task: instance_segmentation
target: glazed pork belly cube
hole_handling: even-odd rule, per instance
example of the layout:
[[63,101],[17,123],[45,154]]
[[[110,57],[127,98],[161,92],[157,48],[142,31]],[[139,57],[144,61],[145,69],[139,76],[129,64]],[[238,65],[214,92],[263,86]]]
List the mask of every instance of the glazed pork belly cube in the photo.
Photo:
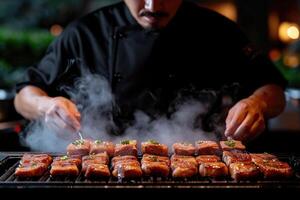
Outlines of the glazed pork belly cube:
[[217,162],[221,161],[220,157],[215,155],[199,155],[201,156],[197,156],[196,159],[196,160],[199,165],[203,163],[216,162]]
[[221,151],[218,144],[214,141],[204,141],[200,140],[195,142],[196,154],[199,155],[219,155]]
[[135,140],[124,140],[122,141],[118,144],[116,144],[114,154],[114,156],[124,156],[128,155],[137,156],[138,151],[137,150],[137,141]]
[[108,177],[112,174],[110,174],[110,169],[109,171],[108,165],[102,164],[89,164],[87,168],[86,169],[85,173],[85,177],[89,178],[94,177]]
[[91,143],[90,151],[90,154],[96,154],[100,153],[107,152],[107,153],[109,157],[113,157],[114,156],[115,146],[112,142],[97,140]]
[[15,175],[21,177],[35,177],[42,176],[48,168],[52,161],[52,157],[46,154],[24,154],[21,160],[19,165],[16,169],[15,171]]
[[22,158],[21,159],[21,163],[24,164],[32,162],[42,163],[48,166],[52,163],[53,160],[52,157],[47,154],[24,154]]
[[166,164],[168,166],[170,166],[171,163],[169,157],[161,156],[146,154],[144,154],[141,161],[144,162],[142,161],[147,162],[162,162]]
[[259,169],[263,174],[266,179],[272,178],[276,178],[285,177],[287,178],[292,176],[293,172],[292,168],[290,167],[288,163],[280,161],[278,158],[270,154],[251,154],[252,160],[259,168]]
[[120,159],[119,157],[118,161],[115,161],[113,165],[114,165],[114,167],[112,173],[114,177],[120,178],[124,179],[123,178],[127,179],[130,178],[136,178],[141,177],[143,173],[139,162],[137,160],[127,159]]
[[226,141],[220,141],[220,145],[222,150],[225,151],[229,151],[233,150],[244,151],[246,150],[246,148],[242,143],[241,141],[233,140],[228,140]]
[[169,175],[170,169],[170,161],[168,157],[154,155],[144,154],[142,159],[141,161],[142,169],[145,175],[148,176],[157,176],[166,177]]
[[108,165],[109,163],[109,158],[106,152],[103,153],[95,154],[82,157],[82,172],[85,173],[89,165],[95,164]]
[[192,145],[194,144],[186,143],[174,143],[172,147],[173,148],[173,152],[178,155],[190,156],[194,156],[195,154],[195,150],[196,150],[194,146]]
[[252,162],[237,162],[230,164],[229,169],[232,179],[237,180],[250,180],[259,177],[260,173],[259,168]]
[[251,160],[252,160],[250,155],[246,153],[237,152],[225,151],[223,152],[223,156],[222,158],[223,160],[226,164],[228,167],[231,163],[240,162],[251,162]]
[[53,163],[51,164],[51,168],[50,172],[51,176],[77,176],[79,173],[79,168],[81,164],[81,160],[79,156],[61,156],[63,157],[58,157],[54,159]]
[[252,161],[260,160],[264,160],[268,161],[273,160],[278,160],[278,158],[274,155],[267,153],[251,153],[250,155],[252,159]]
[[132,156],[115,156],[117,157],[113,157],[111,161],[111,167],[113,168],[117,165],[115,164],[122,163],[133,161],[138,161],[137,158],[138,157]]
[[171,162],[172,176],[175,177],[183,178],[187,177],[191,177],[197,174],[198,172],[198,167],[197,162],[195,158],[191,156],[187,156],[173,155],[171,158]]
[[142,142],[141,144],[142,152],[143,154],[147,154],[163,156],[168,156],[168,146],[164,144],[160,144],[160,143],[154,140],[149,140],[145,142]]
[[32,163],[21,164],[17,167],[15,171],[15,175],[19,177],[35,177],[42,176],[45,172],[47,170],[47,166],[45,164],[41,163],[31,162]]
[[105,152],[91,155],[85,156],[82,159],[82,172],[86,175],[84,176],[88,178],[93,177],[108,177],[110,176],[110,172],[108,167],[109,161],[109,157],[106,151]]
[[67,155],[71,156],[74,155],[79,155],[81,156],[88,155],[90,151],[90,141],[88,140],[77,140],[73,142],[67,146]]
[[228,175],[228,169],[226,165],[222,162],[204,162],[199,165],[199,174],[203,177],[215,177],[213,178],[220,177],[224,177]]

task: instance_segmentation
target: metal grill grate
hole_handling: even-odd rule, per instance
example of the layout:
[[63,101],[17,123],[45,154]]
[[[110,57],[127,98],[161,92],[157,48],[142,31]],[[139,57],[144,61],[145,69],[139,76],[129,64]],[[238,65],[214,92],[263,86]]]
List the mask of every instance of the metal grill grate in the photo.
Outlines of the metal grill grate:
[[288,161],[293,167],[295,172],[293,177],[288,179],[272,180],[263,180],[263,179],[252,181],[235,181],[228,178],[216,179],[197,177],[185,179],[175,179],[171,177],[165,178],[142,177],[142,178],[135,180],[124,180],[121,182],[114,178],[91,180],[85,178],[83,174],[80,174],[76,177],[58,177],[54,178],[49,175],[49,169],[42,177],[36,178],[19,178],[14,175],[15,170],[19,163],[22,154],[16,154],[14,155],[9,155],[0,161],[0,188],[78,188],[112,188],[116,189],[121,188],[121,189],[128,188],[207,188],[211,189],[218,188],[228,189],[237,188],[253,188],[251,189],[260,188],[295,188],[300,189],[300,157],[293,156],[279,155],[280,160]]

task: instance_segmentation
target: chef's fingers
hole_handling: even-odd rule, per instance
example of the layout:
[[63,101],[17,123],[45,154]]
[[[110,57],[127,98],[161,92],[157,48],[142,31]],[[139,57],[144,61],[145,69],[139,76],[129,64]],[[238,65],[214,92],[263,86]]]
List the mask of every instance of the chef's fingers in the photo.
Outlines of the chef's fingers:
[[234,112],[232,119],[226,125],[225,136],[228,137],[232,136],[236,131],[236,130],[241,124],[244,120],[247,115],[248,111],[246,110],[244,110],[240,107],[238,107]]
[[[67,122],[67,120],[71,120],[65,115],[67,114],[63,114],[63,112],[61,107],[63,106],[55,104],[46,112],[45,117],[45,122],[50,124],[50,123],[54,124],[61,129],[70,131],[75,132],[77,131],[77,128],[73,125]],[[62,118],[62,115],[64,115],[64,116]]]
[[61,107],[58,107],[56,111],[58,115],[67,125],[71,127],[76,131],[80,130],[81,125],[80,124],[80,123],[76,117],[71,110],[71,113],[70,111],[67,107],[63,106],[59,106]]
[[256,121],[259,117],[259,115],[258,113],[254,113],[254,114],[249,112],[245,119],[244,120],[241,124],[236,130],[232,137],[235,139],[244,141],[245,140],[247,139],[250,134],[250,129],[251,131],[252,127]]
[[231,108],[233,109],[230,109],[226,118],[225,123],[228,124],[231,122],[234,115],[235,107]]
[[73,102],[69,101],[68,103],[67,101],[67,105],[68,109],[79,122],[81,117],[81,116],[80,112],[79,112],[77,107],[76,106]]
[[265,130],[266,126],[264,119],[265,118],[261,118],[259,119],[255,122],[250,130],[249,139],[250,140],[254,139],[256,137]]

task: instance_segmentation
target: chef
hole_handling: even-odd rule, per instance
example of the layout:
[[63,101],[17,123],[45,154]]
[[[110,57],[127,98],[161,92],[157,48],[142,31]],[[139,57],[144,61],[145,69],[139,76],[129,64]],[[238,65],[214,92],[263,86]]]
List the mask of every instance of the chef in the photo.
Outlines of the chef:
[[27,119],[32,120],[43,119],[52,129],[62,129],[75,132],[81,129],[80,120],[81,116],[75,104],[65,92],[60,90],[61,86],[73,86],[77,77],[85,76],[83,72],[87,70],[94,74],[98,74],[104,77],[107,81],[115,98],[115,104],[118,109],[113,109],[114,118],[120,120],[118,124],[122,127],[122,119],[132,119],[134,111],[141,110],[152,116],[169,111],[170,106],[179,93],[196,98],[200,91],[207,90],[220,91],[226,85],[238,85],[240,90],[235,94],[236,100],[230,109],[225,121],[226,125],[224,136],[246,141],[254,138],[264,131],[266,120],[279,114],[284,110],[285,101],[283,92],[286,82],[268,58],[255,49],[236,24],[223,16],[212,11],[183,0],[124,0],[124,1],[99,9],[71,23],[64,31],[49,47],[45,55],[37,65],[28,69],[27,80],[17,85],[17,94],[15,100],[16,110]]

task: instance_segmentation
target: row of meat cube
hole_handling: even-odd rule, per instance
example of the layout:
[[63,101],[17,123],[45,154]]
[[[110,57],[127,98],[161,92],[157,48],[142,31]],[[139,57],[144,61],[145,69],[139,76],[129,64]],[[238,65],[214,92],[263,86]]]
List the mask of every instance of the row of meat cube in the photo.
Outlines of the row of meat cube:
[[[126,140],[122,141],[116,145],[111,142],[98,140],[94,141],[84,140],[77,140],[69,145],[68,144],[67,151],[67,155],[80,155],[82,156],[90,154],[95,154],[105,152],[110,156],[108,157],[128,155],[137,156],[138,154],[138,148],[136,140]],[[218,142],[210,141],[199,141],[195,142],[195,145],[188,143],[175,143],[172,147],[174,154],[181,155],[189,156],[202,155],[221,155],[223,151],[234,150],[232,149],[243,151],[245,150],[245,146],[239,141],[233,140],[226,141],[221,141],[219,146]],[[150,140],[141,143],[141,153],[146,154],[164,156],[169,156],[168,146],[160,143],[154,140]]]
[[[235,152],[223,151],[223,163],[218,155],[202,155],[195,157],[190,156],[174,155],[169,159],[168,157],[146,154],[143,155],[141,162],[141,167],[137,157],[129,155],[125,156],[117,156],[111,159],[112,175],[119,178],[137,178],[143,175],[148,176],[156,176],[165,177],[169,176],[171,169],[173,177],[191,177],[199,174],[204,177],[222,177],[230,174],[233,179],[238,180],[247,180],[256,178],[262,175],[266,178],[279,177],[290,177],[292,174],[292,168],[286,163],[278,160],[276,156],[267,153],[259,154],[250,154]],[[111,174],[109,168],[109,158],[106,152],[101,154],[90,155],[82,157],[76,156],[65,156],[57,157],[52,161],[52,157],[46,154],[25,154],[22,158],[19,166],[16,170],[15,175],[23,177],[29,177],[42,176],[51,164],[50,174],[53,176],[77,176],[80,172],[80,168],[85,176],[89,178],[94,177],[109,177]]]

